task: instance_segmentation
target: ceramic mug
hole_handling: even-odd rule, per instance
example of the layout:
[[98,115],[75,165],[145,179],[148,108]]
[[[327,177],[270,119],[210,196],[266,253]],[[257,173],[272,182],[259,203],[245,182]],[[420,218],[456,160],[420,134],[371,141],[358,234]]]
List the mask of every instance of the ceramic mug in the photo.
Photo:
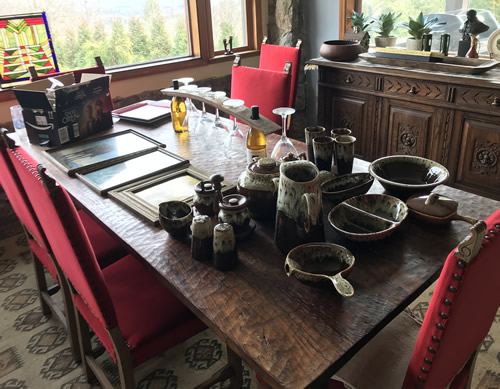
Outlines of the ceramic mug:
[[331,171],[332,167],[333,154],[334,144],[334,138],[329,136],[319,136],[315,138],[314,137],[313,142],[314,162],[317,167],[320,171]]
[[287,252],[294,247],[301,244],[316,241],[324,241],[325,237],[324,233],[322,211],[322,195],[320,185],[320,176],[319,171],[315,165],[309,161],[293,161],[284,163],[280,167],[280,177],[272,179],[278,187],[278,192],[275,234],[275,243],[280,250]]
[[333,128],[331,131],[331,135],[334,139],[335,138],[340,135],[351,135],[352,133],[352,131],[348,128]]
[[337,170],[337,175],[343,175],[352,173],[354,154],[354,148],[356,140],[355,136],[347,135],[339,135],[334,139],[335,145],[335,163]]
[[316,137],[325,135],[326,130],[325,127],[319,126],[309,126],[305,128],[305,141],[307,148],[307,159],[312,162],[314,163],[314,158],[313,145],[312,140]]

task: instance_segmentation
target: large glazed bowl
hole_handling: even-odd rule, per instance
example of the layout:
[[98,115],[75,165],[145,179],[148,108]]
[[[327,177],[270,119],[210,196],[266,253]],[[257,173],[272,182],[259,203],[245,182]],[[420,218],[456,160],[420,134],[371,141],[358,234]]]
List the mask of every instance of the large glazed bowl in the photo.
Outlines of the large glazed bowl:
[[323,43],[320,48],[320,54],[323,58],[334,61],[352,61],[356,59],[361,51],[361,47],[359,42],[355,41],[345,40],[330,40]]
[[405,198],[417,192],[430,192],[437,186],[443,183],[449,176],[449,172],[445,167],[438,163],[428,159],[414,156],[395,155],[380,158],[371,163],[369,167],[370,174],[379,181],[386,191],[398,197]]
[[405,203],[396,197],[382,194],[368,194],[354,197],[353,197],[341,203],[332,209],[328,215],[328,220],[331,226],[341,235],[351,240],[363,242],[376,241],[387,237],[393,233],[401,224],[406,218],[408,214],[408,209]]

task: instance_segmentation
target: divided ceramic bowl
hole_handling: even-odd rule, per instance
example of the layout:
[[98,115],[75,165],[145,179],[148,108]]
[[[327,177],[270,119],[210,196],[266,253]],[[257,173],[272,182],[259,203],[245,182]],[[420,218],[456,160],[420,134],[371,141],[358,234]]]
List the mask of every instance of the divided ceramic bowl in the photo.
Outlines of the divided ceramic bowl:
[[408,207],[404,202],[392,196],[381,194],[368,194],[351,198],[341,203],[332,209],[328,215],[328,219],[331,226],[341,235],[353,241],[375,241],[383,239],[392,234],[401,224],[406,218],[408,214]]
[[438,163],[429,159],[415,156],[399,155],[393,155],[380,158],[371,163],[369,167],[370,174],[375,177],[388,192],[398,197],[405,198],[417,192],[430,192],[437,186],[443,183],[449,176],[449,172],[445,167]]
[[374,179],[369,173],[354,173],[340,176],[334,178],[326,181],[321,184],[322,197],[325,203],[330,203],[332,206],[349,198],[366,193],[372,186]]
[[349,250],[342,246],[330,243],[320,242],[302,244],[294,248],[288,254],[285,263],[285,271],[288,277],[295,276],[298,280],[309,283],[331,282],[335,288],[342,296],[347,297],[353,296],[354,290],[351,284],[344,278],[350,273],[355,262],[355,258]]

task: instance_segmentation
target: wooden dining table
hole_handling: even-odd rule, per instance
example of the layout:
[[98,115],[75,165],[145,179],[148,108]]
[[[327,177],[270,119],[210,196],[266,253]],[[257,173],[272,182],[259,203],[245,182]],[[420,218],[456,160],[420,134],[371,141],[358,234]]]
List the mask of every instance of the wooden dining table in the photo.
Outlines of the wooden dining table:
[[[237,244],[239,264],[235,270],[224,272],[215,270],[210,263],[192,260],[189,241],[178,240],[113,199],[101,196],[77,178],[70,177],[55,165],[41,146],[32,145],[24,138],[12,133],[13,138],[31,153],[70,194],[77,205],[85,209],[101,224],[120,239],[137,258],[146,266],[193,312],[270,386],[287,388],[326,387],[329,378],[437,278],[447,256],[468,233],[470,225],[458,220],[442,225],[431,225],[410,217],[387,239],[369,243],[352,242],[336,234],[325,218],[329,209],[324,209],[326,241],[344,246],[354,254],[356,263],[348,279],[355,291],[353,298],[343,298],[331,287],[312,287],[286,275],[284,269],[285,253],[280,252],[274,242],[274,219],[256,222],[257,227],[251,236]],[[120,120],[109,130],[98,135],[126,130],[130,128],[166,144],[168,150],[190,160],[191,164],[212,173],[220,173],[234,183],[247,166],[244,153],[239,161],[228,160],[222,151],[223,133],[207,136],[204,128],[190,135],[174,133],[170,121],[153,127],[144,127]],[[482,219],[486,218],[500,207],[500,202],[442,185],[433,190],[459,201],[458,213]],[[355,159],[354,171],[367,172],[368,162]],[[271,133],[267,145],[269,154],[279,136]],[[383,193],[383,189],[376,180],[369,193]],[[298,151],[305,151],[305,144],[294,141]]]

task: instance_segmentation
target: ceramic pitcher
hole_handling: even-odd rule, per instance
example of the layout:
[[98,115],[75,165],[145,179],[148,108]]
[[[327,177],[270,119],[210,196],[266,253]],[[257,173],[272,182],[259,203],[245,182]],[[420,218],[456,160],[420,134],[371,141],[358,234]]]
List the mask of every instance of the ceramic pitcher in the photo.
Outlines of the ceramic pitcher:
[[278,186],[278,193],[275,232],[275,243],[283,252],[287,252],[291,249],[301,244],[316,241],[325,241],[322,213],[322,197],[320,185],[320,176],[319,171],[315,165],[308,161],[293,161],[284,163],[280,167],[280,177],[272,179]]

